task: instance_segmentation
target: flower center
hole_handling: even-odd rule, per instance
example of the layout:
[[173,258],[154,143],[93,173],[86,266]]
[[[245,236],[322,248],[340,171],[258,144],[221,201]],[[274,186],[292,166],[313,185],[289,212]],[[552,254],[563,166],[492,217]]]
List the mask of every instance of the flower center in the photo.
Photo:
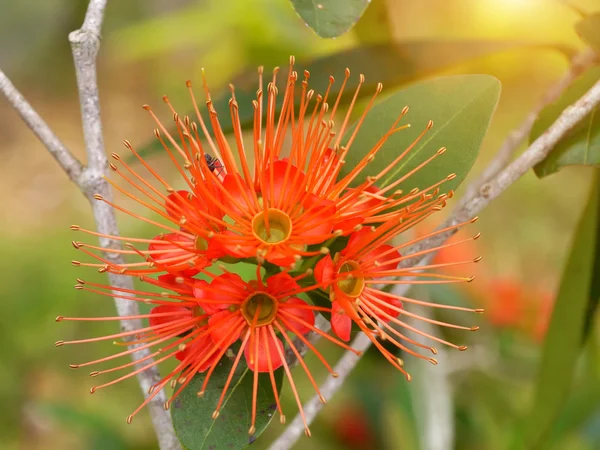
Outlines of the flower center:
[[[273,322],[277,314],[278,306],[277,300],[272,296],[263,292],[258,292],[251,295],[244,300],[240,309],[243,316],[250,326],[254,323],[258,326],[267,325]],[[256,322],[254,322],[256,314]]]
[[286,213],[278,209],[270,208],[266,212],[262,211],[255,216],[252,221],[252,226],[255,237],[267,244],[276,244],[284,242],[289,238],[292,232],[292,221]]
[[360,265],[354,261],[345,261],[338,271],[338,279],[337,284],[340,290],[350,297],[355,298],[361,295],[365,285],[364,277],[360,276]]

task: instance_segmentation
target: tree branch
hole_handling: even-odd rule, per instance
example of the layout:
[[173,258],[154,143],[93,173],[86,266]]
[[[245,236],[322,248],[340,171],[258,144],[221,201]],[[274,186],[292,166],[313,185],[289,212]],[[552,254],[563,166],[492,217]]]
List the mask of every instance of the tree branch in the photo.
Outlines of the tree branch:
[[[82,28],[69,34],[75,66],[88,166],[84,167],[73,155],[19,92],[6,76],[0,70],[0,90],[25,122],[33,131],[73,182],[78,186],[91,203],[98,232],[106,235],[119,236],[114,210],[104,202],[93,200],[94,194],[99,194],[107,200],[112,199],[112,190],[103,177],[108,166],[103,139],[96,71],[96,59],[100,44],[100,32],[107,0],[90,0]],[[161,450],[180,450],[181,447],[175,435],[169,413],[162,408],[166,400],[166,395],[162,390],[149,402],[148,407]],[[160,377],[156,367],[150,367],[136,375],[146,399],[150,388],[159,381]],[[139,315],[138,303],[114,297],[116,308],[120,316],[130,316]],[[131,277],[109,274],[109,284],[114,287],[133,289],[133,281]],[[121,331],[132,331],[142,328],[141,320],[121,320]],[[103,248],[121,248],[118,240],[101,238],[100,243]],[[116,265],[124,263],[123,258],[104,252],[104,257]],[[137,361],[151,353],[149,349],[132,353],[132,360]],[[154,359],[146,359],[144,363],[135,364],[135,369],[153,365]]]
[[[454,402],[452,388],[449,377],[449,349],[442,347],[437,349],[436,359],[440,365],[433,365],[427,360],[416,358],[408,358],[405,362],[406,370],[415,375],[410,391],[413,402],[419,437],[420,447],[429,450],[450,450],[455,448]],[[407,322],[412,326],[418,328],[424,333],[431,335],[435,334],[435,327],[429,322],[408,317]],[[417,305],[411,305],[410,311],[424,318],[428,317],[430,313],[424,307]],[[410,331],[407,333],[416,341],[428,346],[428,339],[417,333]]]
[[[119,236],[115,212],[106,202],[93,200],[93,195],[99,194],[108,201],[112,201],[112,189],[103,177],[108,165],[105,151],[102,131],[96,69],[96,60],[100,45],[100,32],[107,0],[90,0],[82,28],[69,34],[75,67],[81,108],[81,114],[88,161],[88,165],[78,184],[91,203],[98,232],[106,235]],[[163,406],[166,401],[166,394],[162,390],[147,404],[161,450],[179,450],[181,447],[175,435],[170,416]],[[137,377],[146,399],[150,388],[160,380],[158,369],[154,366],[138,373]],[[119,316],[133,316],[139,314],[138,303],[114,297],[116,308]],[[133,289],[133,278],[109,273],[109,284],[114,287]],[[121,321],[121,331],[132,331],[143,327],[141,319]],[[100,243],[103,248],[121,248],[120,241],[101,237]],[[123,258],[117,254],[104,253],[104,257],[117,265],[124,264]],[[136,361],[149,355],[151,350],[147,349],[132,354],[132,358]],[[135,364],[135,370],[154,364],[153,358],[141,363]]]
[[469,197],[474,196],[481,186],[486,182],[490,180],[502,170],[511,160],[521,144],[525,141],[530,134],[534,124],[540,113],[545,107],[559,99],[565,90],[581,75],[596,62],[598,62],[598,56],[592,49],[588,49],[574,56],[570,67],[564,76],[556,83],[551,86],[534,109],[529,113],[518,128],[510,132],[495,156],[480,176],[477,183],[470,185],[466,195]]
[[[468,220],[477,214],[534,166],[545,158],[559,141],[600,103],[600,80],[573,105],[564,110],[557,120],[513,162],[500,172],[494,179],[484,183],[479,190],[468,189],[467,192],[474,191],[473,195],[465,195],[450,217],[439,228],[446,228]],[[333,370],[340,376],[334,378],[330,375],[320,389],[323,396],[328,399],[338,390],[361,357],[347,351]],[[298,414],[287,428],[269,448],[271,450],[286,450],[292,447],[305,429],[301,418]],[[438,246],[454,234],[456,230],[439,234],[414,245],[407,251],[407,255]],[[318,396],[314,396],[304,406],[307,423],[311,423],[323,406]],[[352,345],[356,350],[366,351],[372,342],[361,332],[353,341]],[[423,258],[417,257],[409,261],[412,266],[426,264],[429,259],[433,257],[433,252]],[[409,289],[410,285],[396,285],[395,295],[403,295]],[[478,179],[474,183],[481,183]]]

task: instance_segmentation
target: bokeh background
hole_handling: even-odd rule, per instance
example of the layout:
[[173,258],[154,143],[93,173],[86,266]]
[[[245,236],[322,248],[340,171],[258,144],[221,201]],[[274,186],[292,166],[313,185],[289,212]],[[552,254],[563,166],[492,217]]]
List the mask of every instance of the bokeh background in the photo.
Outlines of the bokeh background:
[[[484,236],[471,245],[458,248],[462,256],[484,256],[469,287],[424,292],[431,298],[485,307],[488,313],[477,318],[481,330],[464,338],[471,348],[466,353],[448,352],[443,370],[433,376],[428,369],[415,367],[417,382],[408,384],[376,353],[369,352],[314,423],[312,439],[301,437],[295,449],[418,449],[427,413],[422,400],[434,384],[428,376],[441,377],[452,415],[456,449],[506,449],[529,407],[540,349],[568,245],[591,183],[591,169],[571,167],[540,181],[530,172],[483,212],[477,228]],[[110,343],[54,349],[54,341],[113,332],[117,326],[54,323],[55,316],[113,315],[112,300],[73,291],[74,280],[84,269],[72,268],[71,223],[93,227],[89,205],[6,102],[0,99],[1,292],[0,307],[0,449],[154,449],[156,445],[147,412],[141,413],[131,426],[124,419],[143,399],[134,379],[90,396],[92,381],[84,371],[70,371],[68,364],[98,357],[114,351]],[[377,30],[350,33],[336,40],[321,40],[299,20],[287,0],[132,0],[108,3],[98,67],[101,103],[107,151],[121,151],[122,138],[141,146],[151,139],[153,125],[140,107],[144,102],[159,106],[161,96],[167,92],[177,107],[187,111],[185,79],[198,79],[204,67],[214,92],[220,92],[237,73],[257,65],[286,65],[289,54],[295,54],[299,68],[314,59],[376,39]],[[516,127],[569,66],[566,57],[548,44],[583,48],[572,26],[581,17],[564,2],[548,0],[388,0],[390,27],[396,40],[446,41],[459,39],[511,41],[518,44],[513,49],[470,60],[420,78],[459,73],[486,73],[498,77],[503,83],[503,95],[470,180],[481,171],[511,129]],[[79,108],[67,33],[81,26],[87,2],[83,0],[5,0],[0,9],[0,66],[73,152],[84,158]],[[600,448],[600,344],[597,330],[587,344],[574,388],[552,434],[552,449],[584,450]],[[253,447],[264,449],[283,428],[274,422]],[[144,232],[139,224],[120,216],[122,230],[132,234]],[[598,0],[572,0],[582,11],[598,9]],[[288,386],[283,387],[289,419],[295,409]],[[334,359],[340,356],[324,342],[319,346]],[[305,400],[311,395],[310,385],[300,383]],[[320,381],[326,376],[309,357]],[[158,154],[151,159],[159,166],[166,161]]]

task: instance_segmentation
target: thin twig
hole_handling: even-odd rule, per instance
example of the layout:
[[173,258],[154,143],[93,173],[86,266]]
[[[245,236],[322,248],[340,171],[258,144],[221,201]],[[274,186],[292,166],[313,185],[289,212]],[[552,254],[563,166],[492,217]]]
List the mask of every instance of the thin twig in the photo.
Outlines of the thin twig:
[[[484,209],[487,205],[538,163],[543,160],[559,141],[600,103],[600,80],[575,103],[563,111],[557,120],[513,162],[500,172],[494,179],[487,182],[471,197],[465,196],[453,212],[452,216],[439,228],[445,228],[465,221],[474,216]],[[329,376],[320,389],[323,396],[328,399],[339,389],[360,358],[351,352],[347,352],[333,370],[338,374],[337,378]],[[304,430],[304,425],[298,414],[287,428],[269,448],[273,450],[286,450],[292,447]],[[439,246],[456,232],[442,233],[412,246],[406,254],[412,254],[420,251]],[[315,396],[304,406],[307,423],[311,423],[323,405],[319,400],[319,396]],[[372,342],[362,333],[354,339],[353,344],[357,350],[364,351],[368,349]],[[412,260],[413,265],[421,264],[433,256],[430,252],[425,259],[416,257]],[[402,287],[408,290],[409,285],[397,285]],[[402,295],[395,291],[396,295]]]
[[[69,34],[74,61],[81,108],[81,113],[88,163],[79,185],[91,202],[98,232],[105,235],[119,236],[118,229],[114,210],[104,201],[94,201],[93,196],[99,194],[110,202],[112,198],[112,189],[103,177],[108,165],[103,139],[96,69],[96,60],[100,45],[100,32],[107,0],[90,0],[82,28]],[[165,391],[161,391],[147,404],[161,450],[177,450],[181,448],[174,431],[169,413],[163,408],[166,398]],[[149,367],[139,372],[137,377],[145,397],[147,398],[149,389],[161,379],[153,360],[150,359],[135,365],[135,369]],[[115,297],[116,310],[120,316],[132,316],[139,315],[138,303]],[[132,277],[109,274],[109,281],[112,287],[134,289]],[[132,331],[143,327],[140,319],[120,321],[122,331]],[[121,245],[118,240],[101,238],[100,243],[103,248],[119,249]],[[116,265],[124,264],[123,258],[117,254],[104,252],[104,257]],[[133,359],[138,360],[147,357],[151,352],[147,349],[132,354]]]
[[[410,391],[414,407],[419,437],[420,448],[428,450],[452,450],[455,446],[454,399],[449,377],[448,348],[439,347],[435,358],[439,365],[433,365],[427,360],[416,358],[408,358],[405,362],[406,370],[415,375]],[[408,317],[407,323],[425,333],[431,335],[435,334],[435,327],[429,322]],[[411,305],[410,312],[426,318],[430,314],[424,307],[417,305]],[[415,332],[407,331],[408,335],[418,342],[427,345],[427,338]]]
[[15,87],[4,73],[0,69],[0,90],[22,119],[44,145],[62,168],[73,182],[78,183],[83,170],[83,165],[70,151],[54,133],[51,129]]
[[578,77],[595,63],[598,62],[598,55],[592,49],[588,49],[574,56],[571,65],[566,73],[558,82],[553,84],[546,92],[535,108],[528,114],[519,127],[510,132],[498,151],[495,156],[478,178],[477,183],[471,183],[465,196],[469,197],[474,196],[481,186],[490,180],[495,176],[511,161],[519,147],[527,138],[530,134],[534,124],[540,113],[545,107],[559,99],[563,93]]
[[[109,184],[103,178],[107,165],[103,139],[96,73],[96,58],[100,44],[100,32],[107,0],[90,0],[82,28],[69,34],[74,60],[81,107],[82,120],[88,163],[86,168],[60,140],[46,123],[24,98],[6,76],[0,70],[0,90],[5,96],[23,120],[33,131],[73,182],[91,202],[98,232],[107,235],[118,236],[118,230],[114,211],[105,203],[92,199],[96,193],[109,200],[113,197]],[[166,397],[162,391],[152,399],[148,406],[159,444],[160,450],[180,450],[181,447],[175,435],[169,414],[163,407]],[[146,399],[150,387],[159,381],[160,377],[155,367],[150,367],[136,375]],[[114,297],[116,308],[120,316],[139,315],[138,303]],[[133,283],[130,277],[109,274],[110,285],[114,287],[133,289]],[[132,331],[142,327],[141,320],[122,320],[121,331]],[[99,242],[103,248],[120,248],[120,243],[115,240],[102,238]],[[123,259],[105,252],[104,257],[116,265],[124,263]],[[132,359],[136,361],[150,354],[148,349],[132,354]],[[136,364],[136,370],[153,364],[153,359],[146,359],[144,364]]]
[[[439,228],[444,228],[452,226],[467,220],[480,212],[489,202],[497,197],[532,168],[547,157],[550,152],[562,138],[592,111],[600,102],[600,80],[576,102],[564,110],[555,122],[516,159],[503,170],[492,180],[482,185],[478,192],[473,197],[466,196],[462,198],[450,217]],[[429,248],[438,246],[454,234],[456,230],[450,232],[437,235],[412,247],[408,253],[414,253]]]

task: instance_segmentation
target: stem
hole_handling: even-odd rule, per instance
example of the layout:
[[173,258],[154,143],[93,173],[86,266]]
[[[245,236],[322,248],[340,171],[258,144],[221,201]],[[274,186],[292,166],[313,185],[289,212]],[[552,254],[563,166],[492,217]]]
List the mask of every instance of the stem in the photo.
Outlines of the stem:
[[[100,194],[109,201],[112,197],[112,191],[109,184],[103,178],[108,165],[103,140],[96,72],[96,59],[100,45],[100,32],[107,0],[90,0],[82,28],[69,34],[76,72],[88,165],[86,168],[60,140],[4,74],[0,70],[0,90],[25,122],[32,130],[71,179],[91,203],[98,232],[103,234],[118,236],[118,230],[114,210],[105,203],[93,199],[93,194]],[[182,450],[175,435],[169,414],[163,407],[167,395],[161,391],[148,405],[160,450]],[[161,379],[155,366],[139,373],[137,377],[144,395],[147,399],[149,388]],[[135,316],[140,314],[137,303],[114,297],[118,316]],[[110,285],[117,288],[133,289],[133,281],[131,277],[109,274]],[[120,321],[122,332],[132,331],[142,327],[141,319]],[[101,238],[100,243],[103,248],[121,248],[118,241]],[[132,354],[132,360],[137,361],[150,354],[150,350],[142,350]],[[105,253],[104,257],[117,264],[124,263],[121,257]],[[136,364],[136,369],[153,364],[153,359],[145,359],[144,363]]]

